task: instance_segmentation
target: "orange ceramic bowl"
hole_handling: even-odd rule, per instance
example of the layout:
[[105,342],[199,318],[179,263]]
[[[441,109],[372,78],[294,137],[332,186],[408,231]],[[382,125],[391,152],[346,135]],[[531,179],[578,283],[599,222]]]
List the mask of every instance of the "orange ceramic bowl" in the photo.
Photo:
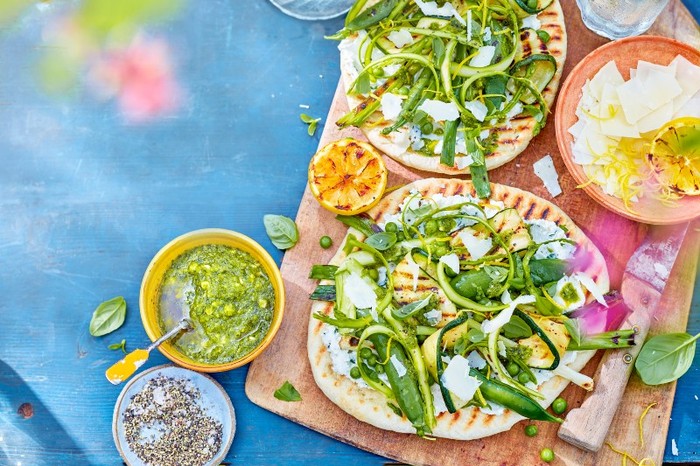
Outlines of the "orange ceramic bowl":
[[[574,112],[582,95],[582,89],[587,79],[591,79],[606,63],[614,60],[622,76],[628,81],[630,68],[636,68],[639,60],[665,65],[669,64],[677,55],[681,55],[696,65],[700,65],[700,52],[689,45],[669,38],[645,35],[618,40],[604,45],[593,51],[577,64],[569,74],[561,88],[555,112],[555,126],[558,148],[568,169],[578,184],[582,185],[589,180],[581,165],[574,162],[572,150],[573,136],[567,131],[578,119]],[[605,194],[600,186],[590,183],[583,188],[587,194],[604,207],[620,215],[643,223],[661,225],[683,223],[700,217],[700,196],[686,196],[670,205],[648,195],[641,197],[639,201],[630,205],[634,211],[628,210],[621,199]]]
[[202,372],[223,372],[247,364],[264,351],[274,337],[280,326],[283,315],[285,300],[284,283],[280,272],[275,262],[265,249],[249,237],[233,231],[222,229],[203,229],[190,232],[176,238],[164,246],[154,257],[147,268],[142,281],[139,300],[142,323],[150,339],[154,341],[164,334],[158,320],[158,304],[161,284],[163,276],[175,259],[186,251],[195,247],[208,244],[223,244],[247,252],[264,268],[272,284],[275,294],[275,303],[271,325],[266,335],[254,350],[238,359],[223,364],[210,364],[195,360],[185,355],[169,342],[165,342],[159,346],[160,352],[176,364],[189,369]]

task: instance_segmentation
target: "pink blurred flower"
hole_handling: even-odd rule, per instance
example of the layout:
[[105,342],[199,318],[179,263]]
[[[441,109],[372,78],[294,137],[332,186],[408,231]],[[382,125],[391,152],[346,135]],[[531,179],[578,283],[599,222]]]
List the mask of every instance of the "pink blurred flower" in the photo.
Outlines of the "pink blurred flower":
[[107,50],[98,55],[89,72],[89,81],[98,94],[105,98],[116,97],[121,111],[128,120],[134,122],[144,122],[171,113],[178,108],[181,101],[181,90],[174,75],[169,49],[164,40],[148,39],[138,36],[125,48]]

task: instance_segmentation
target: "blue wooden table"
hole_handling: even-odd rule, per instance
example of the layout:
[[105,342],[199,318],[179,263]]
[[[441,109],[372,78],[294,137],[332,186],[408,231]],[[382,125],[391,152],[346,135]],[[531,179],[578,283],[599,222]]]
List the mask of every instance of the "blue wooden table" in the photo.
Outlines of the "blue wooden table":
[[[178,72],[185,90],[184,107],[173,116],[147,125],[125,125],[111,103],[99,103],[80,91],[57,101],[41,92],[33,74],[42,43],[41,31],[54,5],[34,8],[11,26],[0,29],[0,369],[0,465],[120,464],[111,433],[112,408],[120,390],[106,382],[103,371],[121,355],[106,347],[125,338],[130,349],[149,342],[139,318],[138,293],[143,271],[157,250],[175,236],[198,228],[217,227],[237,230],[259,241],[279,263],[281,256],[265,235],[261,217],[268,212],[294,217],[306,182],[306,166],[318,143],[318,135],[309,138],[299,113],[325,118],[339,77],[336,44],[322,37],[341,28],[341,19],[305,23],[285,16],[264,0],[212,0],[190,3],[178,18],[153,30],[167,37],[176,53]],[[386,460],[325,437],[252,405],[244,394],[246,367],[216,376],[229,393],[238,413],[238,432],[227,460],[237,464],[383,464]],[[700,364],[696,364],[678,385],[669,438],[676,438],[680,454],[674,457],[667,446],[666,461],[700,461],[700,381]],[[125,326],[107,337],[93,338],[87,328],[93,310],[101,301],[123,294],[129,306]],[[689,332],[700,332],[700,285],[696,282]],[[167,362],[156,351],[147,366]],[[693,0],[694,17],[700,17],[700,4]]]

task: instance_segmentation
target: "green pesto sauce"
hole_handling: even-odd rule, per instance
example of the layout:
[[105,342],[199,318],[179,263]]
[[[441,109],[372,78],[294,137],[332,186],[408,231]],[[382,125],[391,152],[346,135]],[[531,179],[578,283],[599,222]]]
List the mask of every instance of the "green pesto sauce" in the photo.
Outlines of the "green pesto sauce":
[[271,325],[275,300],[275,293],[270,280],[262,265],[247,252],[224,245],[209,244],[196,247],[185,252],[176,258],[165,273],[159,294],[159,319],[161,328],[164,332],[174,327],[182,318],[188,315],[194,323],[194,329],[183,333],[171,342],[183,353],[198,362],[213,364],[227,363],[240,358],[253,351],[264,338]]
[[566,283],[562,288],[560,294],[561,297],[567,305],[567,306],[573,303],[578,301],[580,298],[578,293],[575,287],[570,283]]

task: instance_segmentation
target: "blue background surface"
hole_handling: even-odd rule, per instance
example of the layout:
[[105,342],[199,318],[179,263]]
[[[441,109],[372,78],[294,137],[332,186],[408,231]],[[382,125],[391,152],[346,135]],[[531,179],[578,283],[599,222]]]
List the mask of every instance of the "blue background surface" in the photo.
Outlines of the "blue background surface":
[[[120,390],[106,382],[103,371],[120,356],[106,347],[126,337],[130,349],[148,342],[138,314],[138,291],[143,272],[157,250],[174,237],[197,228],[218,227],[237,230],[260,242],[279,263],[282,257],[265,235],[261,216],[270,212],[294,217],[306,182],[306,166],[318,143],[318,135],[309,138],[299,113],[325,118],[339,77],[336,43],[322,39],[340,28],[341,19],[308,23],[284,16],[266,1],[212,0],[191,3],[178,19],[154,30],[166,36],[176,52],[178,73],[187,92],[184,108],[174,116],[143,127],[125,124],[111,103],[99,103],[83,92],[58,101],[40,92],[33,73],[42,42],[41,30],[53,6],[44,11],[34,9],[15,24],[0,31],[0,315],[0,465],[85,464],[119,464],[111,434],[112,409]],[[323,436],[259,408],[247,400],[243,390],[247,367],[215,376],[228,391],[237,410],[239,428],[228,459],[236,464],[382,464],[385,460]],[[669,436],[677,440],[681,456],[672,457],[668,446],[666,460],[700,460],[700,388],[700,363],[679,382]],[[92,310],[103,300],[122,294],[129,304],[126,325],[108,337],[92,338],[87,331]],[[689,332],[700,332],[700,299],[696,282]],[[16,412],[23,402],[32,402],[35,416],[25,421]],[[148,362],[149,367],[167,362],[157,351]],[[689,5],[700,18],[700,3]]]

